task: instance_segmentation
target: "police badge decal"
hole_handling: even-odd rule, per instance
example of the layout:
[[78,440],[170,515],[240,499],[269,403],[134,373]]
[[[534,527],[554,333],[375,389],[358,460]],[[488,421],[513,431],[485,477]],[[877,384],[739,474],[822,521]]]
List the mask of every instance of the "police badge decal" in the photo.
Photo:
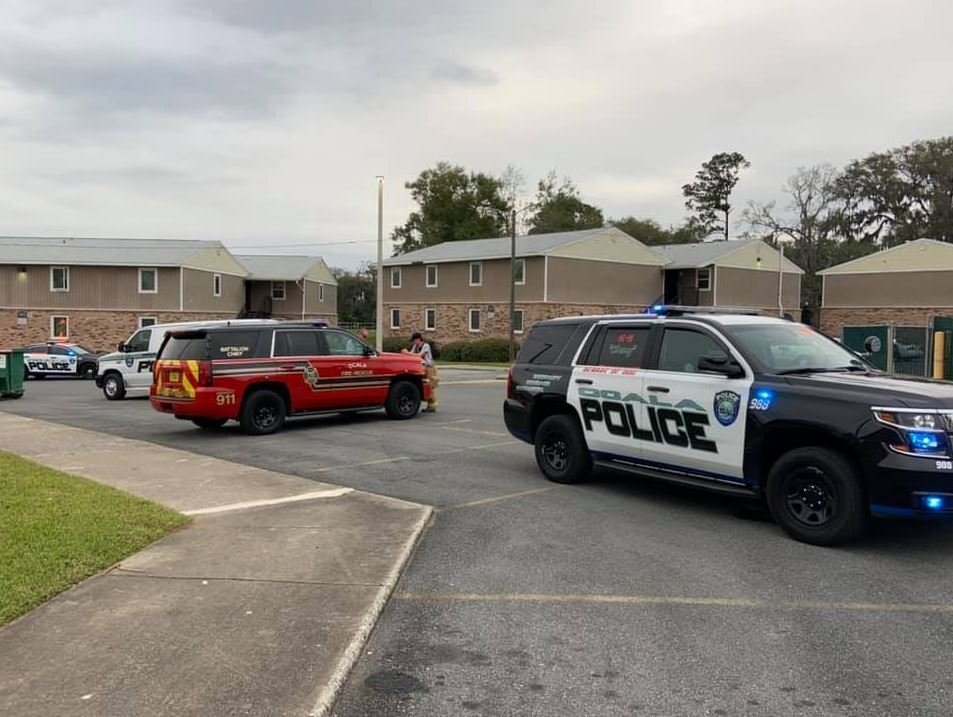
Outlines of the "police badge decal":
[[722,391],[714,395],[714,413],[716,418],[721,425],[727,427],[733,424],[738,417],[741,400],[741,396],[733,391]]

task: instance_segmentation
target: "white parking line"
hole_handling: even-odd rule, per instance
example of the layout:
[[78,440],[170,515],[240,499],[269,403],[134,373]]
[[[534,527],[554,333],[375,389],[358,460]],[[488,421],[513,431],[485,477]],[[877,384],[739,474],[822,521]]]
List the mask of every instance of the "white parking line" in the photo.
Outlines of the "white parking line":
[[280,498],[251,501],[186,511],[182,514],[190,516],[215,514],[243,510],[252,508],[277,505],[317,499],[338,497],[354,491],[352,488],[337,488],[331,490],[317,491]]

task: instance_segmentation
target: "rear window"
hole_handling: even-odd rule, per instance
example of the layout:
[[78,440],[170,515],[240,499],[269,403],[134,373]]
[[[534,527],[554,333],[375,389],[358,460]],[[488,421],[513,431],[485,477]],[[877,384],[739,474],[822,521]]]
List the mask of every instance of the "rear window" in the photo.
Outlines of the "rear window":
[[175,360],[197,360],[246,358],[255,357],[261,332],[257,331],[226,331],[224,332],[189,332],[170,335],[160,354],[160,359]]
[[561,324],[534,326],[521,348],[517,359],[517,363],[532,364],[568,364],[576,349],[581,341],[583,330],[578,324]]

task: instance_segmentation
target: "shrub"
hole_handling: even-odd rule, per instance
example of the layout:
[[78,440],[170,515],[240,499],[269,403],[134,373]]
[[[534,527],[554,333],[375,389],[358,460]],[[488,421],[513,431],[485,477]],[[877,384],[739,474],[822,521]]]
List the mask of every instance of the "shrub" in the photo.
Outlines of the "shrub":
[[[509,361],[509,341],[505,339],[494,338],[471,341],[460,341],[450,342],[444,345],[441,352],[441,358],[445,361],[479,363],[485,362],[490,363],[504,363]],[[519,345],[514,343],[514,352],[518,351]]]

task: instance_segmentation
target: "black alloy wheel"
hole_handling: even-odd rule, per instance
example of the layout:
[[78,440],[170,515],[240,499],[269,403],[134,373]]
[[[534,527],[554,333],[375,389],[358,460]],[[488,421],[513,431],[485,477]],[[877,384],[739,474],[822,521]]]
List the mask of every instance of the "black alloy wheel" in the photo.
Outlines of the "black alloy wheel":
[[397,420],[406,420],[414,417],[419,413],[421,404],[421,393],[417,385],[405,380],[394,383],[390,390],[385,407],[388,417]]
[[590,474],[592,467],[591,457],[580,428],[573,417],[561,414],[548,417],[542,421],[536,432],[535,441],[535,455],[538,467],[549,480],[559,483],[569,484],[584,481]]
[[287,407],[283,398],[275,392],[270,390],[258,390],[246,397],[241,411],[240,422],[242,429],[250,435],[266,435],[276,432],[283,426],[287,413]]
[[87,380],[95,378],[97,372],[97,368],[95,364],[86,363],[80,366],[79,373],[80,377]]

